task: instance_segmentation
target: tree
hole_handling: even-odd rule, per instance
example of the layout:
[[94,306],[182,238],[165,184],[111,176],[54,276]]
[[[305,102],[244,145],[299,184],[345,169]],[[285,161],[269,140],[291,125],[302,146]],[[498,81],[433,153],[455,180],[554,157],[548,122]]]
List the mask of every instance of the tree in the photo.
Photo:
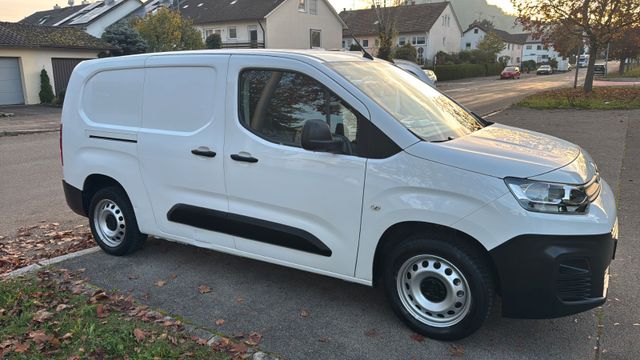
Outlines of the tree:
[[415,47],[408,43],[398,48],[397,47],[394,53],[394,58],[399,59],[407,60],[412,62],[417,63],[417,51]]
[[488,59],[492,62],[495,62],[497,54],[505,49],[505,44],[503,40],[494,32],[490,30],[477,45],[477,50],[478,50],[486,54]]
[[640,27],[633,29],[627,29],[620,38],[613,40],[610,45],[610,58],[617,59],[620,61],[619,70],[618,70],[620,74],[624,73],[626,60],[636,58],[640,55]]
[[[395,13],[393,9],[396,6],[401,4],[403,0],[389,0],[388,2],[385,0],[372,0],[372,5],[376,14],[376,21],[378,37],[378,50],[377,57],[386,60],[391,60],[392,56],[392,52],[395,36],[396,38],[396,20]],[[392,6],[387,7],[387,3]]]
[[206,47],[209,49],[221,49],[222,47],[222,42],[221,35],[218,33],[213,33],[206,38]]
[[558,67],[558,62],[556,58],[550,58],[548,62],[549,64],[553,69],[557,69]]
[[498,58],[498,60],[503,66],[507,66],[510,62],[511,61],[511,57],[506,55]]
[[480,19],[482,20],[477,20],[473,21],[469,27],[469,28],[473,28],[474,26],[478,26],[484,29],[490,30],[495,29],[495,25],[494,22],[487,19]]
[[191,20],[182,18],[179,12],[161,8],[155,14],[149,13],[143,18],[136,20],[133,25],[148,45],[148,50],[152,52],[159,52],[185,50],[202,49],[204,46],[200,33],[194,28]]
[[625,29],[640,26],[640,1],[636,0],[577,0],[573,1],[559,0],[511,0],[518,13],[517,20],[527,31],[531,31],[535,37],[541,37],[554,30],[569,35],[579,37],[585,40],[589,49],[589,61],[584,86],[584,93],[592,92],[594,66],[597,56],[607,45],[611,41],[619,38]]
[[40,102],[44,104],[49,104],[53,101],[54,97],[54,93],[50,81],[50,79],[45,69],[42,69],[40,76],[41,82],[41,89],[39,93]]
[[116,47],[116,49],[111,51],[111,56],[118,56],[136,54],[145,53],[148,47],[146,42],[142,38],[138,32],[130,23],[125,21],[116,23],[108,27],[102,35],[102,39],[107,42]]

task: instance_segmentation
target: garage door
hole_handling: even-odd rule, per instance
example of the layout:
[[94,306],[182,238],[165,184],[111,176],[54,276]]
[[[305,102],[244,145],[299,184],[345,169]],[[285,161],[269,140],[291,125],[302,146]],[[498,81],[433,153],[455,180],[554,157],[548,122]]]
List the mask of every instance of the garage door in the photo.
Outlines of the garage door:
[[55,87],[55,92],[58,96],[62,91],[66,91],[67,86],[74,68],[81,62],[88,59],[59,58],[52,58],[52,63],[54,79]]
[[23,104],[24,100],[20,70],[18,58],[0,58],[0,105],[6,105]]

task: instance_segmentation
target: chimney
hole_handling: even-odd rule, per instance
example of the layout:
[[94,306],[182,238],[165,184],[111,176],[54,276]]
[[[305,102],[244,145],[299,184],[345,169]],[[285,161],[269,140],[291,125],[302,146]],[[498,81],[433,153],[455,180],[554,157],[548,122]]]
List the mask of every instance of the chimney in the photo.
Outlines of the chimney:
[[68,4],[70,7],[74,6],[74,0],[68,0]]
[[57,10],[61,8],[58,4],[55,4],[53,8],[55,10]]

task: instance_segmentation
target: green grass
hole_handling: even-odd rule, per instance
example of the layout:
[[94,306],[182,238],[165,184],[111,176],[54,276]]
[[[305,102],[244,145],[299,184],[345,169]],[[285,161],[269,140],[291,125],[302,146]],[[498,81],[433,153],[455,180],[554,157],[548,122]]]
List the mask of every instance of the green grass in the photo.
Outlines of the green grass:
[[616,78],[640,78],[640,66],[636,66],[636,67],[621,74],[616,70],[618,69],[608,69],[610,70],[605,79]]
[[595,87],[591,93],[587,95],[581,89],[565,88],[541,92],[527,97],[520,101],[516,106],[537,109],[584,109],[605,110],[628,109],[640,109],[640,87]]
[[[225,353],[213,351],[210,347],[199,345],[184,331],[176,331],[157,323],[129,316],[118,303],[124,301],[122,297],[115,297],[105,300],[91,301],[88,295],[74,294],[71,286],[61,286],[58,282],[41,275],[0,281],[0,359],[64,359],[105,358],[154,359],[154,357],[165,359],[189,358],[194,359],[228,359]],[[36,312],[43,309],[52,314],[46,321],[40,322],[36,321]],[[136,339],[135,332],[144,332],[144,339]],[[98,306],[104,309],[102,317],[98,316]],[[60,303],[69,306],[58,311]],[[43,334],[44,338],[34,338],[34,334]]]

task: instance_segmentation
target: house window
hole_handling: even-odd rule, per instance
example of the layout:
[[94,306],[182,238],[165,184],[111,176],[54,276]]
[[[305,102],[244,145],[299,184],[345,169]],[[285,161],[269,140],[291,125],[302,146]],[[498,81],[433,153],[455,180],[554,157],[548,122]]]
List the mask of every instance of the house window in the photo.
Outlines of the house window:
[[421,45],[426,44],[426,37],[424,36],[416,36],[412,37],[412,44],[415,45]]
[[320,48],[321,46],[321,30],[310,29],[310,47],[313,48]]
[[345,49],[346,49],[346,41],[343,40],[342,43],[342,48]]
[[465,49],[471,49],[471,43],[469,42],[468,41],[465,45]]
[[363,41],[362,39],[362,45],[364,48],[368,48],[369,46],[368,39],[364,39]]
[[237,39],[237,30],[235,26],[231,27],[228,27],[228,38],[231,39]]
[[406,38],[404,37],[399,37],[398,40],[398,45],[401,46],[405,45],[406,43]]
[[444,46],[446,41],[446,37],[443,37],[442,40],[442,45]]
[[313,15],[317,15],[318,5],[318,0],[308,0],[309,2],[309,14]]
[[476,27],[474,30],[474,34],[478,34],[478,30]]
[[537,45],[537,50],[542,50],[542,46],[541,45]]
[[532,45],[526,45],[526,49],[529,50],[533,49],[532,48]]
[[306,10],[306,0],[298,0],[298,11],[305,12]]
[[521,62],[520,57],[517,57],[516,59],[516,63],[519,64]]

